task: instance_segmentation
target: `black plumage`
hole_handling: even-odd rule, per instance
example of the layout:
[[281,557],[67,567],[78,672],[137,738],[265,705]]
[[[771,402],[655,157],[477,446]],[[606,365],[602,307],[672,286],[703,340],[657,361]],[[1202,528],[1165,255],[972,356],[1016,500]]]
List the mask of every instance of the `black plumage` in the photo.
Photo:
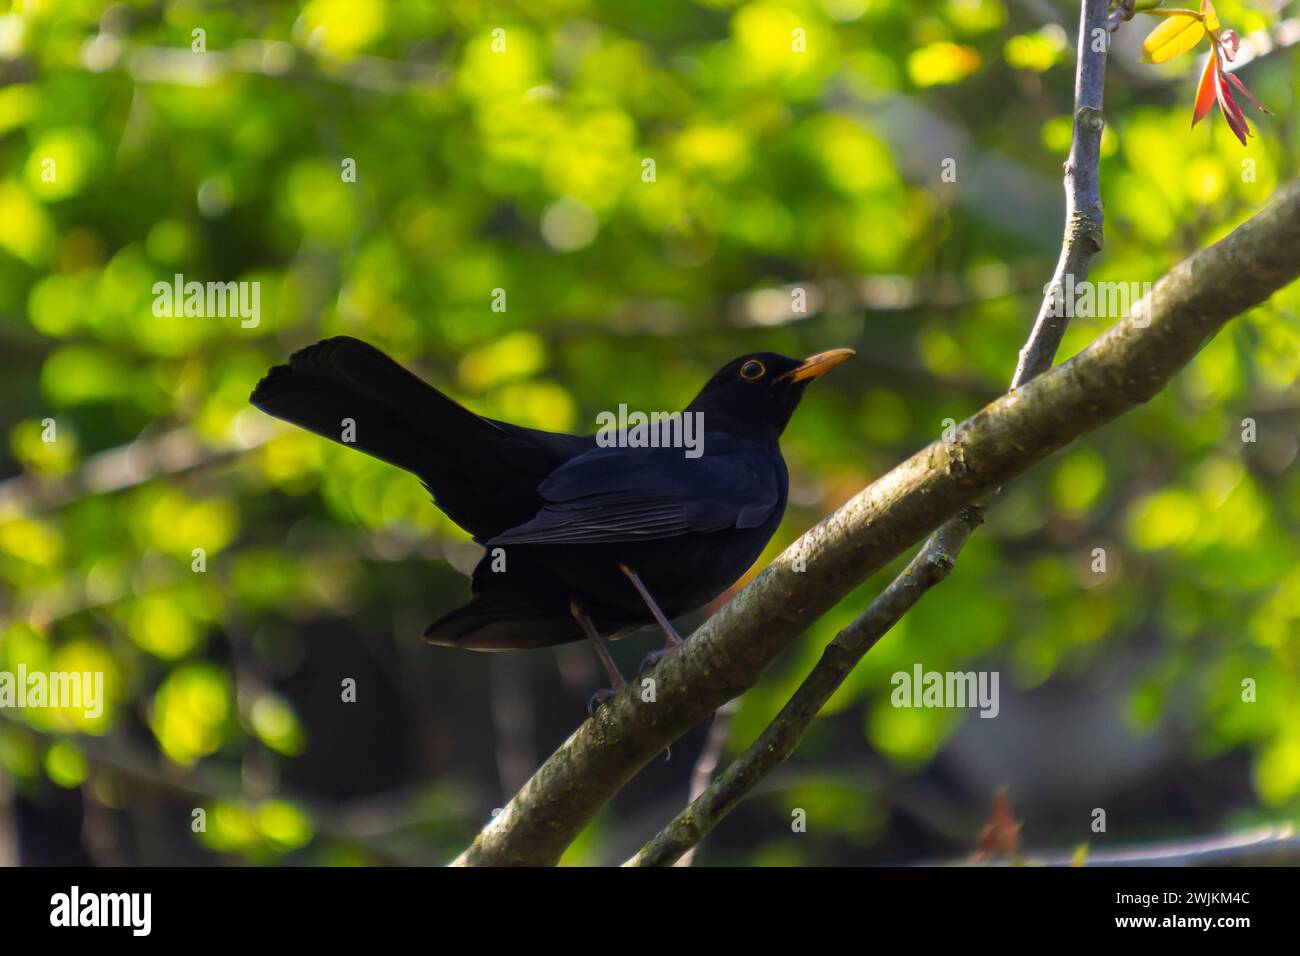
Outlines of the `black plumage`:
[[[368,344],[339,336],[301,350],[259,382],[249,399],[259,409],[335,441],[342,441],[345,418],[354,422],[352,447],[411,472],[422,480],[438,507],[488,549],[472,575],[473,600],[434,622],[425,633],[430,642],[479,650],[538,647],[583,639],[614,634],[655,621],[655,603],[668,620],[706,604],[738,579],[757,558],[781,521],[787,500],[788,478],[778,441],[807,384],[852,353],[838,349],[802,361],[764,352],[737,358],[716,373],[684,411],[701,415],[703,445],[699,457],[688,457],[681,447],[601,447],[595,437],[548,433],[486,418],[470,412]],[[676,632],[661,619],[672,642]]]

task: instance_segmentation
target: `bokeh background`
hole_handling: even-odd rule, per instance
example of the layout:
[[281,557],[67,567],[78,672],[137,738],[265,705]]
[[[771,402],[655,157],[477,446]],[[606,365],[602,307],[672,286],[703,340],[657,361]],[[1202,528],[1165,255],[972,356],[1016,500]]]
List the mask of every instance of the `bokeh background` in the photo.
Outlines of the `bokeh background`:
[[[1059,248],[1078,4],[1045,0],[540,0],[518,3],[346,0],[240,3],[27,0],[0,16],[0,669],[103,670],[110,700],[101,719],[56,711],[0,710],[0,861],[28,863],[370,863],[448,860],[585,716],[585,698],[603,679],[586,646],[487,656],[425,646],[422,628],[465,598],[477,550],[405,473],[269,420],[246,404],[253,383],[297,347],[340,332],[370,340],[476,411],[544,429],[591,431],[602,409],[679,409],[718,365],[752,349],[796,354],[851,345],[859,356],[811,389],[784,439],[792,503],[768,558],[855,491],[1003,391]],[[1158,399],[1051,459],[1005,491],[951,576],[866,658],[791,759],[704,843],[696,864],[859,864],[966,856],[1002,785],[1031,849],[1097,848],[1300,819],[1300,329],[1295,286],[1221,333]],[[1155,68],[1137,60],[1150,17],[1121,28],[1110,56],[1102,169],[1107,241],[1092,278],[1142,283],[1245,219],[1297,168],[1296,3],[1222,1],[1218,12],[1257,55],[1242,76],[1273,111],[1244,149],[1217,116],[1188,128],[1200,52]],[[682,805],[707,729],[699,728],[638,776],[569,850],[566,863],[624,860]],[[897,564],[850,596],[783,656],[727,720],[724,755],[738,754],[782,704],[833,635],[884,585]],[[890,675],[920,662],[927,669],[1000,671],[1001,716],[890,707]],[[261,282],[261,320],[154,317],[151,286],[173,277]],[[1061,357],[1083,349],[1113,318],[1075,320]],[[660,639],[649,631],[613,646],[625,671]],[[807,810],[807,833],[791,833],[792,809]],[[1090,571],[1095,547],[1107,549],[1107,573]],[[1257,681],[1258,701],[1241,701],[1242,679]],[[340,701],[343,679],[357,681],[357,702]],[[1107,832],[1090,831],[1096,807],[1107,810]]]

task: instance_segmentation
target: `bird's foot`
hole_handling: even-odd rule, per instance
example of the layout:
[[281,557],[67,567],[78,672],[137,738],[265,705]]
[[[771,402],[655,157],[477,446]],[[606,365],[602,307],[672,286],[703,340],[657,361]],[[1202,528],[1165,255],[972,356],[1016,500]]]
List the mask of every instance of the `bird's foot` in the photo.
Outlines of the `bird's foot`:
[[617,689],[601,689],[593,693],[589,699],[587,706],[589,716],[594,717],[599,708],[603,706],[607,700],[615,696],[618,691]]
[[638,669],[638,677],[642,676],[644,672],[655,665],[674,648],[672,647],[664,647],[648,653],[642,661]]

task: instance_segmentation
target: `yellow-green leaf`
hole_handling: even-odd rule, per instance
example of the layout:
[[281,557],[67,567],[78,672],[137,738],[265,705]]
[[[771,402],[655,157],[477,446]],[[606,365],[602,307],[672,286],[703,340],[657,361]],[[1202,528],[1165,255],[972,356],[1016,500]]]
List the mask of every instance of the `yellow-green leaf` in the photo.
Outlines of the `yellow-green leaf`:
[[1221,24],[1211,0],[1202,0],[1201,5],[1202,19],[1204,27],[1207,32],[1213,32],[1219,29]]
[[1143,42],[1143,55],[1142,59],[1154,63],[1161,63],[1190,50],[1205,36],[1206,29],[1197,15],[1188,13],[1182,13],[1167,18],[1152,31]]

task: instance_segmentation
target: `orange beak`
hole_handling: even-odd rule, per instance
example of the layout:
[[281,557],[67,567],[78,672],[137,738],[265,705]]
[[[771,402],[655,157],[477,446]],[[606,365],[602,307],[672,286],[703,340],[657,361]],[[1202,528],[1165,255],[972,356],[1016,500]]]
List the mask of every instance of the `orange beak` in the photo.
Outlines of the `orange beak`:
[[846,348],[839,348],[822,352],[806,358],[799,366],[780,377],[777,382],[789,378],[793,382],[800,382],[818,378],[855,354],[854,350]]

